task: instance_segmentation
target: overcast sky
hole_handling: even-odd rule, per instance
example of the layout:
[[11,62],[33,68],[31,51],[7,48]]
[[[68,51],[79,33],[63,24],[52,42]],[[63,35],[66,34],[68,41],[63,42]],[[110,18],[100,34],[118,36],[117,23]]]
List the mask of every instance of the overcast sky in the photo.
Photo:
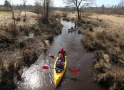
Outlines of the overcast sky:
[[[96,5],[99,6],[103,5],[103,4],[107,6],[107,5],[117,5],[121,0],[96,0]],[[66,5],[63,3],[63,0],[53,0],[54,1],[54,6],[56,6],[56,7],[64,7]],[[16,5],[19,4],[19,5],[22,4],[22,2],[23,0],[7,0],[10,1],[12,4],[16,4]],[[34,5],[34,3],[36,0],[27,0],[27,6],[29,3],[30,5]],[[0,5],[3,5],[5,0],[0,0]],[[38,1],[38,0],[37,0]],[[40,1],[40,0],[39,0]]]

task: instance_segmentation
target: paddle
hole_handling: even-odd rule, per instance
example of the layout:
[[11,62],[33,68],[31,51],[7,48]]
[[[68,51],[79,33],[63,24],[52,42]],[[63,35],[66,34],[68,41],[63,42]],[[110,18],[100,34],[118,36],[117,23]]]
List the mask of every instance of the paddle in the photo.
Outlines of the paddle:
[[76,69],[67,68],[72,72],[74,73],[78,73],[78,70]]
[[[78,70],[77,69],[73,69],[69,68],[69,72],[70,71],[73,73],[78,73]],[[44,65],[43,67],[42,65],[42,69],[49,69],[49,66],[48,65]],[[55,68],[54,67],[54,69],[55,69]]]
[[54,58],[55,56],[53,54],[49,54],[49,57]]
[[50,68],[46,65],[42,66],[43,69],[48,69]]
[[67,78],[74,81],[77,81],[77,79],[75,78]]
[[[49,54],[49,58],[50,57],[54,59],[56,56],[52,55],[54,54]],[[72,55],[67,55],[70,57],[72,57]]]

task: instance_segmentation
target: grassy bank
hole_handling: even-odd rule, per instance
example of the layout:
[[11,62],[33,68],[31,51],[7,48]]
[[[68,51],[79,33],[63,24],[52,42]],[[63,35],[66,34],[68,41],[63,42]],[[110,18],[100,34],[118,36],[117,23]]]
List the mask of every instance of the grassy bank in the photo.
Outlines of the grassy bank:
[[0,15],[3,14],[10,14],[12,12],[8,12],[0,11]]
[[[21,80],[21,75],[23,71],[23,67],[27,66],[28,67],[36,61],[41,53],[46,51],[48,47],[44,41],[45,40],[49,40],[50,42],[52,41],[54,36],[60,34],[61,32],[62,24],[61,26],[60,21],[56,20],[56,19],[53,15],[49,20],[49,24],[47,24],[47,25],[40,22],[39,24],[37,21],[37,17],[30,13],[31,15],[27,14],[27,19],[24,23],[22,18],[21,21],[17,22],[16,26],[13,25],[13,22],[11,22],[11,17],[10,19],[9,16],[10,15],[6,16],[7,22],[4,20],[5,23],[0,25],[0,90],[15,90],[16,87],[17,89],[17,81],[20,80]],[[31,24],[33,23],[31,22],[37,22],[35,23]],[[10,24],[9,22],[9,18],[10,20]],[[29,21],[30,20],[32,21]],[[5,24],[6,23],[8,24]]]
[[[92,18],[91,19],[92,15],[88,17],[83,18],[91,23],[87,24],[87,27],[89,24],[89,27],[84,28],[81,32],[84,36],[83,40],[82,41],[83,46],[85,47],[87,51],[92,51],[94,54],[94,58],[96,58],[95,64],[94,65],[94,69],[96,72],[94,78],[96,82],[106,87],[108,87],[109,90],[123,90],[124,88],[124,75],[123,71],[124,63],[124,28],[115,25],[117,24],[113,21],[115,20],[106,20],[101,18]],[[111,25],[111,21],[113,22],[113,25]],[[92,26],[92,30],[90,29]],[[95,26],[94,24],[95,22]]]

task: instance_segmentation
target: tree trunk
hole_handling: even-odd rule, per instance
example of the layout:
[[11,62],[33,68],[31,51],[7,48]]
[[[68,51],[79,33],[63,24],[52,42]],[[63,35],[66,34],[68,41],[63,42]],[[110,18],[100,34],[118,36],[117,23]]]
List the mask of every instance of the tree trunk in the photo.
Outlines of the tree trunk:
[[80,20],[80,12],[79,8],[77,8],[78,20],[79,22]]
[[45,0],[44,1],[44,22],[46,17],[45,16],[45,15],[46,11],[45,13],[46,9],[45,6],[46,8],[45,1]]
[[46,8],[46,21],[48,24],[48,20],[49,8],[49,2],[47,0],[46,5],[47,5]]
[[14,22],[13,30],[14,29],[15,29],[16,24],[14,12],[12,9],[12,18]]
[[26,6],[25,8],[25,19],[26,17]]

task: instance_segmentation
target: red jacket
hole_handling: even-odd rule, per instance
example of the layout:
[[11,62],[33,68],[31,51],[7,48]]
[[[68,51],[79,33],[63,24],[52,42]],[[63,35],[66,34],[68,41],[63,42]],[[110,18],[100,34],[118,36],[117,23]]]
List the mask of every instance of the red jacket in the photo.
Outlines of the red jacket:
[[64,57],[66,54],[66,52],[64,51],[59,51],[60,52],[57,54],[62,54]]

